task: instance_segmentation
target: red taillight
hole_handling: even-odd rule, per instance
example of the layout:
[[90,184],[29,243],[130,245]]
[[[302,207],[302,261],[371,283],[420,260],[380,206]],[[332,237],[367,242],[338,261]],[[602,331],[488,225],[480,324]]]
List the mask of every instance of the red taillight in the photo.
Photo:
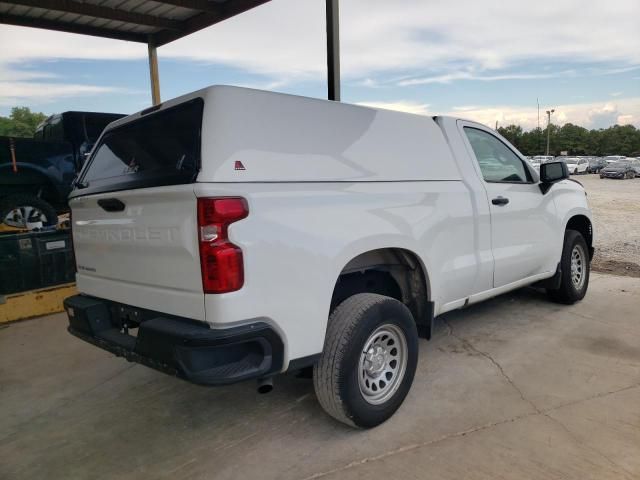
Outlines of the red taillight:
[[199,242],[203,289],[205,293],[224,293],[238,290],[243,286],[244,278],[244,272],[242,250],[230,242],[228,236],[228,226],[232,223],[247,217],[249,212],[246,200],[238,197],[228,198],[198,198],[197,202],[198,214]]

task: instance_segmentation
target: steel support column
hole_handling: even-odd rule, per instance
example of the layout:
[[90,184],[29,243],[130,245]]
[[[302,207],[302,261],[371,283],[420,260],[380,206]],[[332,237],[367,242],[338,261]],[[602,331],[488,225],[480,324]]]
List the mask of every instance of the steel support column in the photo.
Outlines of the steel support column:
[[150,78],[152,102],[153,105],[157,105],[161,103],[160,92],[159,76],[158,63],[156,45],[150,42],[148,44],[149,72],[150,72]]
[[339,26],[339,0],[326,0],[326,19],[327,53],[328,94],[328,100],[340,101],[340,65]]

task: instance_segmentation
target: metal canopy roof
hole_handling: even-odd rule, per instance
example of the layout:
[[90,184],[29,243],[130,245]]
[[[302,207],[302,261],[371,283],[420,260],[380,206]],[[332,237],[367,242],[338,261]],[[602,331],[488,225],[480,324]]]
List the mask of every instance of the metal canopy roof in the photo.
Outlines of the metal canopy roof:
[[[149,65],[152,99],[154,106],[160,103],[160,92],[157,53],[156,48],[263,4],[271,0],[10,0],[0,0],[0,24],[5,24],[54,30],[143,43],[148,44]],[[328,99],[340,101],[339,6],[339,0],[326,0],[326,10]]]
[[0,0],[0,23],[39,28],[145,43],[155,46],[160,46],[227,19],[271,0],[82,0],[18,0],[6,1]]

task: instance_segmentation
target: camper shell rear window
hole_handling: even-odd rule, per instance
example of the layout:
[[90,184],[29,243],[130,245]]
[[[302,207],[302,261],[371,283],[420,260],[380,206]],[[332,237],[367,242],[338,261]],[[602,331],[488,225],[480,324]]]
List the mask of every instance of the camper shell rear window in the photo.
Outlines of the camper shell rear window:
[[88,194],[169,185],[184,184],[194,182],[200,167],[200,153],[203,100],[198,98],[170,108],[146,115],[136,120],[110,130],[101,138],[76,185],[75,194]]

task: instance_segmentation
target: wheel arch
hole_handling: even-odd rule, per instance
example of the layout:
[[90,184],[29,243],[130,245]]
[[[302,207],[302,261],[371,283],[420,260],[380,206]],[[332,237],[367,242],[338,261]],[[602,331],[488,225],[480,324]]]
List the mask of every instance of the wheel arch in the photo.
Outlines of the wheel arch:
[[585,239],[589,250],[589,255],[592,260],[594,252],[593,239],[593,228],[591,220],[585,215],[577,214],[570,217],[567,222],[565,227],[565,231],[571,229],[580,232]]
[[3,179],[2,184],[3,196],[19,193],[30,193],[44,198],[51,203],[59,203],[57,198],[63,194],[59,186],[59,182],[57,178],[45,169],[37,165],[17,162],[17,172],[14,173],[10,164],[0,165],[0,175]]
[[335,280],[332,293],[330,311],[347,298],[358,293],[377,293],[395,298],[405,304],[414,316],[420,336],[426,338],[430,338],[434,312],[434,306],[431,300],[431,288],[429,276],[424,263],[416,253],[408,249],[393,247],[387,247],[365,251],[350,259],[343,267]]

